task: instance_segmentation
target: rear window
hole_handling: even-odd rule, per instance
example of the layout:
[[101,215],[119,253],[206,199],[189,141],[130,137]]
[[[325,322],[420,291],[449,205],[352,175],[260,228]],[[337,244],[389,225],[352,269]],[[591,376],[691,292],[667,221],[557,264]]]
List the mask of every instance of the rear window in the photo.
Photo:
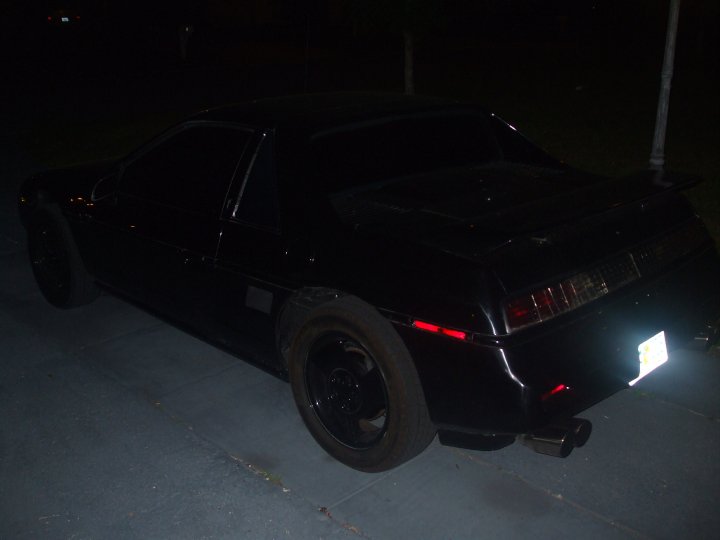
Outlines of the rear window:
[[311,152],[314,163],[314,175],[322,192],[332,194],[391,179],[437,170],[483,164],[501,159],[502,155],[486,117],[478,113],[446,113],[430,115],[387,118],[361,123],[317,134],[312,139]]

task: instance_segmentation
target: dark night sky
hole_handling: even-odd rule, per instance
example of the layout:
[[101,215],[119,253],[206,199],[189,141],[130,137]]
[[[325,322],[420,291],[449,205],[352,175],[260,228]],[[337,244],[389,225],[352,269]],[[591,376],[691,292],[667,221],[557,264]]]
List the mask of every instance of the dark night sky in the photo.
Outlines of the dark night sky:
[[[339,63],[386,61],[390,59],[402,68],[402,33],[392,24],[364,24],[373,4],[376,16],[390,0],[7,0],[0,11],[0,56],[7,79],[34,77],[133,77],[186,66],[214,66],[307,63],[310,74],[336,69]],[[629,69],[649,65],[656,71],[662,59],[668,0],[413,0],[418,6],[436,4],[430,23],[417,34],[415,51],[416,65],[467,63],[472,59],[513,70],[517,60],[535,65],[546,63],[555,70],[561,57],[571,64]],[[707,77],[720,78],[716,51],[720,49],[720,3],[716,0],[683,0],[676,57],[678,70],[690,66],[704,71]],[[50,24],[47,18],[61,13],[81,16],[78,24]],[[183,44],[181,28],[191,23],[192,32]]]
[[[70,10],[82,16],[81,29],[73,29],[77,33],[84,32],[98,49],[111,48],[122,40],[136,42],[137,47],[153,53],[174,43],[178,26],[187,21],[194,21],[198,40],[203,33],[208,46],[220,47],[229,41],[241,41],[249,37],[304,42],[305,31],[309,28],[311,40],[318,45],[336,46],[337,38],[351,35],[357,40],[388,41],[380,30],[359,32],[351,17],[353,0],[307,0],[303,2],[284,0],[158,0],[152,1],[130,0],[119,1],[107,0],[5,0],[6,7],[0,11],[6,54],[15,42],[28,49],[53,48],[58,37],[48,31],[46,17],[58,9]],[[664,33],[667,2],[656,0],[440,0],[438,23],[427,32],[426,41],[542,42],[565,41],[590,49],[626,48],[635,51]],[[720,25],[720,3],[715,0],[684,0],[680,30],[683,43],[694,52],[707,55],[718,46],[717,32]],[[210,39],[209,34],[223,34],[223,39]]]

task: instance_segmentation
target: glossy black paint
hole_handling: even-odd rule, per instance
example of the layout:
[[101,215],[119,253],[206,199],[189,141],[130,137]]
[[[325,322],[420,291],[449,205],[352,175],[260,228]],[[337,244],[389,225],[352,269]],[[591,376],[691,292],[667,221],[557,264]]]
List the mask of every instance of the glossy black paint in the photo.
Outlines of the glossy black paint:
[[[720,264],[711,240],[680,191],[695,179],[649,172],[614,181],[567,168],[541,152],[500,120],[471,106],[424,98],[345,94],[265,100],[201,113],[117,163],[51,172],[28,180],[22,187],[20,213],[26,220],[38,205],[57,202],[70,224],[88,270],[100,284],[158,312],[215,343],[282,375],[287,371],[284,354],[304,313],[327,300],[346,293],[361,298],[390,319],[411,353],[422,382],[432,420],[443,434],[523,434],[558,418],[571,416],[622,388],[638,374],[637,344],[663,329],[675,346],[720,314]],[[492,147],[483,151],[494,158],[487,162],[413,174],[338,195],[328,191],[317,178],[313,141],[322,133],[326,137],[394,119],[454,116],[476,114]],[[541,324],[508,333],[501,308],[504,298],[554,282],[683,227],[693,229],[694,247],[655,272],[583,307]],[[198,129],[241,130],[248,138],[237,150],[232,172],[225,174],[216,212],[210,215],[165,199],[129,192],[126,173],[179,133]],[[429,333],[411,327],[416,319],[467,332],[466,341]],[[153,169],[154,178],[167,182],[168,174]],[[547,396],[559,384],[571,390]],[[343,150],[365,152],[362,146]]]

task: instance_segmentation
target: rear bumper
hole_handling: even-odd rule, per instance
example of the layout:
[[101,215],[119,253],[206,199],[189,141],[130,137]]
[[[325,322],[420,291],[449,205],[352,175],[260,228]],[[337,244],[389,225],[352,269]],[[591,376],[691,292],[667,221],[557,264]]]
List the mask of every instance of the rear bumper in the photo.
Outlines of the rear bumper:
[[[651,280],[643,280],[577,311],[510,336],[499,336],[496,340],[486,339],[486,344],[463,342],[396,324],[396,328],[408,347],[419,373],[432,420],[441,433],[474,435],[526,433],[562,418],[570,417],[626,387],[639,373],[637,345],[663,330],[670,350],[683,346],[720,317],[720,261],[713,249],[708,249],[675,265],[661,276]],[[567,389],[550,393],[561,385]]]

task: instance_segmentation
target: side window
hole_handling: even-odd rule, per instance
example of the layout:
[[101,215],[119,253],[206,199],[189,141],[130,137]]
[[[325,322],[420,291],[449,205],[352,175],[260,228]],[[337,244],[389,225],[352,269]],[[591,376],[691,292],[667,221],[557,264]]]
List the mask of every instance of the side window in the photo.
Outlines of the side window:
[[125,168],[121,181],[120,191],[142,199],[178,208],[210,215],[219,215],[230,182],[251,135],[250,131],[228,126],[206,125],[195,125],[180,131],[139,157]]
[[276,229],[279,227],[277,193],[275,179],[274,158],[273,154],[272,141],[265,137],[262,141],[255,157],[254,161],[241,189],[238,201],[232,214],[233,218],[246,223],[264,228]]

